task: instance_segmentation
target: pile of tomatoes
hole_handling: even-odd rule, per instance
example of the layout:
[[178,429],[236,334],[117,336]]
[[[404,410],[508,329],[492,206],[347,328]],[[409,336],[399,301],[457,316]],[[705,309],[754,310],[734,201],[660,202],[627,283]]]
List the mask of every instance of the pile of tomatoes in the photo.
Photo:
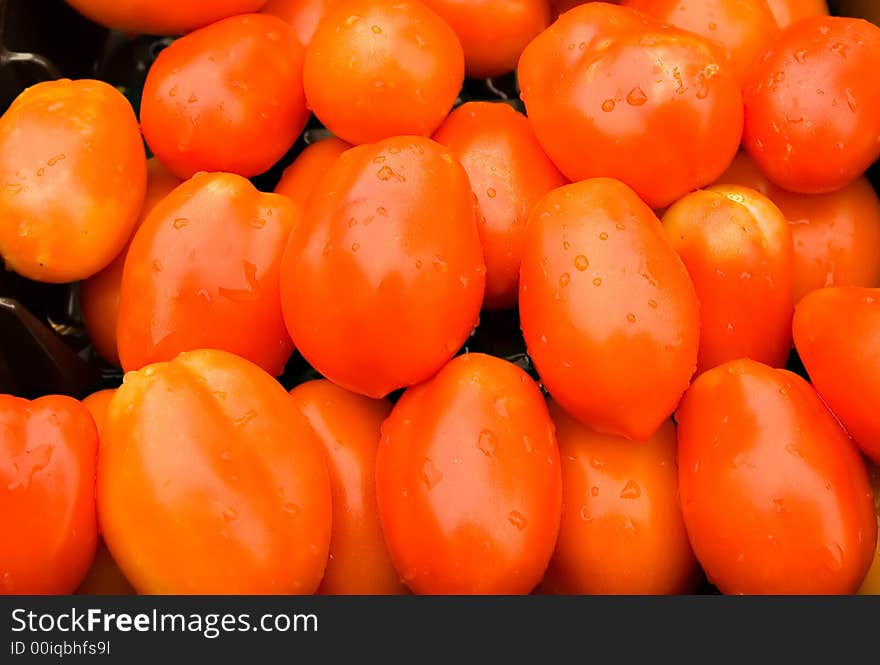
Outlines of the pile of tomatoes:
[[[178,35],[149,69],[137,114],[120,90],[98,80],[51,80],[24,90],[0,119],[0,253],[8,269],[37,282],[80,283],[83,319],[97,353],[126,372],[121,386],[86,398],[0,396],[0,593],[86,593],[689,593],[713,584],[724,593],[847,593],[880,591],[875,502],[880,452],[880,201],[864,174],[880,153],[880,28],[863,20],[828,16],[825,3],[781,0],[625,0],[619,4],[523,0],[67,0],[93,21],[130,34]],[[529,354],[520,364],[466,348],[482,315],[503,309]],[[273,192],[259,191],[251,181],[288,155],[312,116],[332,135],[312,143],[287,167]],[[515,73],[521,100],[461,102],[462,82]],[[293,356],[322,376],[287,389],[278,381]],[[784,369],[793,357],[804,363],[800,375]]]

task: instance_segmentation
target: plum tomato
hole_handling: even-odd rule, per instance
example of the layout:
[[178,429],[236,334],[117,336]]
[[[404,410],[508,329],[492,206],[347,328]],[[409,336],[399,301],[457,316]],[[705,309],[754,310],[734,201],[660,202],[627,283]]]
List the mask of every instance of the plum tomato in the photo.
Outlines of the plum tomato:
[[[880,595],[880,540],[878,540],[871,566],[860,587],[859,594],[866,595]],[[869,474],[871,479],[875,505],[875,511],[877,514],[878,523],[880,523],[880,469],[873,465],[869,465]]]
[[320,22],[330,7],[336,4],[341,0],[269,0],[263,7],[262,12],[276,16],[287,22],[294,30],[302,46],[308,46]]
[[766,0],[768,5],[772,12],[779,27],[783,29],[805,18],[816,16],[821,16],[828,15],[829,12],[826,0]]
[[274,191],[279,194],[283,194],[293,201],[301,211],[305,209],[308,200],[321,178],[340,155],[352,146],[334,137],[328,137],[307,146],[293,162],[283,171],[282,176]]

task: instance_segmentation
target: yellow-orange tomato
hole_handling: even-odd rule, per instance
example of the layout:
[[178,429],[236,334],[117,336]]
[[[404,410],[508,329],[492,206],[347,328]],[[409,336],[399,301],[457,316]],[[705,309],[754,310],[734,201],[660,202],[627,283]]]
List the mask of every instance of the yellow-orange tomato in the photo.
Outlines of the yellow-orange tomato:
[[555,591],[572,594],[675,594],[690,591],[697,577],[697,565],[688,541],[678,500],[678,480],[676,462],[676,427],[668,419],[648,441],[638,442],[597,434],[574,420],[556,404],[550,402],[550,413],[555,423],[563,474],[563,509],[559,535],[547,575],[555,584]]
[[326,565],[331,531],[331,493],[325,457],[313,431],[299,412],[291,406],[289,394],[274,379],[252,363],[226,352],[204,350],[180,354],[174,361],[153,365],[128,375],[109,405],[98,463],[98,509],[103,536],[116,562],[140,593],[313,593],[318,587]]
[[[80,291],[83,320],[88,334],[98,353],[107,361],[118,366],[119,362],[116,335],[123,270],[128,248],[127,244],[117,257],[103,270],[82,282]],[[170,173],[157,159],[153,158],[147,162],[148,176],[146,195],[141,211],[135,226],[135,230],[141,225],[156,204],[182,182]]]
[[770,200],[756,191],[744,187],[720,185],[690,194],[669,208],[661,220],[668,238],[688,269],[699,299],[701,328],[698,373],[728,361],[746,357],[777,367],[785,366],[791,347],[791,323],[793,312],[791,297],[793,267],[792,238],[787,220]]
[[145,154],[135,114],[125,97],[109,84],[91,80],[61,80],[40,83],[22,92],[0,119],[0,257],[10,269],[32,280],[61,283],[84,279],[106,267],[121,251],[131,234],[144,199],[147,178]]
[[[871,566],[860,587],[859,594],[866,595],[880,595],[880,538],[878,540]],[[877,466],[869,465],[869,474],[871,478],[874,496],[875,510],[880,525],[880,470]]]
[[784,29],[793,23],[812,16],[817,16],[828,15],[829,12],[826,0],[767,0],[767,3],[772,12],[779,27]]
[[269,0],[262,9],[263,13],[271,14],[285,20],[294,30],[302,46],[308,46],[321,20],[332,5],[336,4],[341,0]]
[[291,165],[285,169],[279,182],[274,190],[277,194],[283,194],[293,201],[301,210],[305,209],[308,200],[321,178],[341,154],[352,146],[347,143],[334,137],[329,137],[307,146]]
[[526,222],[530,213],[541,197],[551,190],[567,182],[542,150],[526,118],[505,103],[469,102],[453,111],[434,136],[435,140],[447,146],[467,172],[481,211],[479,228],[487,270],[484,309],[496,309],[516,306],[519,276]]
[[391,411],[391,403],[386,400],[375,400],[352,393],[325,380],[304,383],[291,391],[294,405],[308,421],[322,443],[328,460],[333,506],[332,534],[327,566],[318,594],[399,594],[407,591],[390,559],[381,528],[376,502],[375,461],[382,423]]

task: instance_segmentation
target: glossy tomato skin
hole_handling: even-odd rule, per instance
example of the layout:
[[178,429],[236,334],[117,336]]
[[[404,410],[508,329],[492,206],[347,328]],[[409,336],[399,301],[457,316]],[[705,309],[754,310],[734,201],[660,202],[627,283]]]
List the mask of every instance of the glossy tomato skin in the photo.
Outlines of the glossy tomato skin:
[[747,357],[775,367],[785,366],[791,347],[793,256],[791,232],[786,218],[770,200],[756,191],[743,187],[719,185],[686,196],[667,210],[662,221],[667,236],[687,268],[699,297],[701,326],[698,373],[732,360]]
[[630,186],[653,208],[663,208],[692,190],[712,183],[728,166],[739,146],[742,127],[742,101],[739,83],[710,44],[697,35],[666,26],[632,9],[601,3],[589,3],[570,10],[528,45],[519,60],[518,77],[530,122],[549,157],[570,180],[577,181],[595,177],[615,177]]
[[309,105],[319,119],[333,134],[353,144],[368,143],[399,135],[430,136],[448,114],[459,93],[464,78],[464,56],[458,39],[450,26],[422,3],[392,0],[348,0],[328,10],[307,49],[303,73],[305,90]]
[[95,504],[95,481],[98,438],[95,425],[87,409],[75,400],[62,396],[48,396],[31,401],[0,394],[0,513],[4,517],[0,541],[0,594],[71,594],[85,575],[95,554],[97,527]]
[[484,309],[500,309],[512,307],[516,304],[526,222],[533,208],[544,195],[567,182],[542,150],[527,119],[508,105],[503,103],[469,102],[454,110],[434,135],[434,139],[447,147],[466,170],[481,212],[479,228],[487,270]]
[[829,12],[826,0],[767,0],[767,3],[772,12],[779,27],[784,29],[796,22],[808,17],[828,15]]
[[279,18],[269,15],[249,14],[225,19],[180,38],[162,51],[148,73],[141,103],[141,123],[145,139],[153,152],[165,166],[180,178],[187,178],[200,171],[225,171],[251,177],[266,171],[284,155],[302,131],[308,118],[302,82],[303,49],[291,27]]
[[837,190],[863,174],[880,154],[880,84],[872,74],[880,55],[880,28],[860,19],[833,17],[815,17],[803,20],[786,29],[753,67],[743,92],[745,108],[744,146],[768,178],[782,188],[799,193],[823,193]]
[[327,559],[331,528],[331,497],[327,466],[319,443],[305,419],[291,405],[289,395],[273,378],[248,361],[225,352],[204,350],[181,353],[176,359],[129,373],[109,406],[99,458],[97,498],[102,534],[113,556],[139,593],[220,594],[312,593],[318,588]]
[[[83,320],[90,339],[98,352],[104,359],[114,365],[119,366],[119,361],[116,336],[122,276],[128,245],[126,245],[116,258],[107,267],[81,283],[80,294]],[[145,199],[135,226],[135,230],[140,226],[157,203],[182,182],[174,176],[154,157],[147,161],[148,179]]]
[[676,416],[679,426],[679,465],[681,504],[691,544],[708,577],[722,592],[741,594],[848,594],[856,591],[870,564],[877,532],[871,489],[863,460],[849,438],[809,384],[793,373],[771,368],[751,360],[737,360],[701,374],[685,396]]
[[117,334],[121,364],[126,371],[138,369],[150,363],[173,359],[179,352],[202,348],[215,348],[234,352],[256,363],[275,376],[280,374],[294,347],[285,329],[280,304],[280,264],[286,241],[299,216],[296,207],[282,195],[259,193],[247,180],[233,174],[203,173],[193,177],[156,205],[131,242],[123,273]]
[[540,201],[529,219],[521,272],[519,310],[526,344],[544,385],[556,401],[580,421],[598,432],[639,440],[648,439],[671,414],[695,371],[699,336],[699,303],[688,272],[665,236],[662,227],[652,211],[626,186],[612,179],[593,179],[556,189]]
[[306,418],[322,444],[328,461],[333,502],[333,530],[328,563],[318,593],[351,595],[392,594],[406,593],[407,589],[391,561],[380,524],[376,500],[375,461],[382,423],[392,410],[389,400],[375,400],[349,392],[324,379],[301,384],[291,391],[292,401],[301,414]]
[[556,581],[558,592],[573,594],[677,594],[692,591],[697,575],[697,565],[687,537],[678,499],[678,478],[676,464],[676,427],[668,419],[647,442],[636,442],[595,433],[579,423],[551,400],[549,408],[556,427],[563,473],[563,509],[560,532],[547,576]]
[[320,22],[331,6],[337,4],[342,0],[270,0],[263,6],[262,12],[276,16],[286,21],[294,30],[302,46],[308,46]]
[[281,178],[274,191],[279,194],[283,194],[293,201],[301,211],[305,209],[308,200],[321,178],[340,155],[353,146],[335,137],[329,137],[309,145],[303,151],[284,171]]
[[22,92],[0,119],[0,254],[7,268],[35,281],[62,283],[84,279],[108,265],[128,240],[143,202],[146,185],[146,159],[136,117],[126,98],[110,85],[96,80],[64,80],[39,83]]
[[559,456],[552,423],[539,388],[526,373],[504,360],[480,354],[466,354],[451,361],[432,379],[406,391],[383,425],[376,466],[377,497],[380,517],[392,560],[411,589],[417,593],[446,594],[521,594],[530,592],[540,581],[552,553],[559,526],[562,493]]
[[485,286],[485,269],[477,226],[477,211],[466,172],[445,148],[427,138],[399,137],[345,151],[327,172],[309,202],[302,221],[292,233],[284,255],[281,275],[283,316],[293,341],[304,357],[329,380],[354,392],[378,398],[431,377],[461,348],[478,319]]
[[[865,577],[859,590],[859,594],[864,595],[880,595],[880,541],[878,539],[870,569]],[[874,499],[875,511],[877,515],[878,523],[880,523],[880,469],[873,465],[869,465],[869,473],[871,480]]]
[[797,306],[793,327],[795,344],[812,382],[824,401],[838,417],[863,452],[873,459],[875,463],[880,463],[880,421],[877,416],[880,405],[880,294],[880,288],[839,287],[817,290],[807,295]]

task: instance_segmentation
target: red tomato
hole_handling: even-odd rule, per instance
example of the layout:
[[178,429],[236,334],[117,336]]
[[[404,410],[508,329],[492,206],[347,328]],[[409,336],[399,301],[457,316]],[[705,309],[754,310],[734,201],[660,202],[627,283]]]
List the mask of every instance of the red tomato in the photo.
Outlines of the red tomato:
[[274,191],[279,194],[283,194],[293,201],[298,206],[300,210],[304,210],[309,198],[316,187],[320,179],[341,154],[351,147],[351,145],[334,137],[330,137],[307,146],[291,165],[285,169],[279,182]]
[[[859,594],[866,595],[880,595],[880,540],[878,540],[871,566],[860,587]],[[872,483],[872,489],[874,494],[875,510],[877,515],[878,523],[880,523],[880,470],[875,466],[869,466],[869,473]]]
[[394,390],[421,382],[434,374],[461,348],[478,319],[485,283],[485,269],[476,221],[477,211],[466,172],[443,146],[422,137],[399,137],[345,151],[329,169],[310,200],[302,221],[291,235],[283,260],[281,282],[284,318],[291,336],[303,356],[328,379],[349,390],[373,397],[383,397]]
[[449,112],[460,90],[464,74],[464,57],[461,46],[451,27],[422,3],[396,0],[347,0],[329,10],[319,26],[307,50],[303,75],[306,95],[310,108],[332,133],[353,144],[368,143],[398,135],[431,135]]
[[827,15],[829,12],[826,0],[767,0],[767,3],[771,10],[779,27],[784,28],[807,17]]
[[865,465],[856,448],[810,386],[797,375],[749,360],[738,360],[701,374],[686,394],[676,416],[679,426],[679,470],[682,507],[690,542],[709,579],[724,593],[766,594],[817,593],[845,594],[856,591],[871,561],[878,529]]
[[122,280],[118,327],[119,356],[124,370],[138,369],[149,363],[172,359],[182,351],[210,347],[233,352],[254,362],[275,375],[280,374],[293,349],[282,318],[279,281],[281,258],[287,239],[300,214],[294,205],[282,195],[260,193],[246,180],[233,174],[205,173],[194,176],[156,205],[133,239],[126,261]]
[[376,477],[379,513],[391,556],[407,584],[417,593],[458,594],[521,594],[530,592],[541,579],[553,551],[559,526],[562,492],[558,450],[551,421],[539,388],[522,370],[504,360],[480,354],[466,354],[451,361],[434,378],[406,391],[384,424],[377,458]]
[[446,146],[465,168],[481,211],[479,230],[487,266],[485,308],[490,309],[510,308],[516,304],[526,222],[530,213],[542,196],[567,182],[542,150],[526,118],[505,103],[469,102],[453,111],[433,138]]
[[291,405],[289,395],[273,378],[251,363],[229,353],[205,350],[183,353],[174,360],[129,373],[109,405],[99,457],[97,495],[102,534],[114,558],[138,592],[163,594],[312,593],[318,588],[326,564],[331,531],[331,493],[325,459],[317,438],[305,419]]
[[290,392],[295,406],[309,422],[323,445],[329,465],[333,505],[332,535],[327,566],[318,593],[356,595],[406,593],[406,587],[391,562],[382,532],[376,503],[375,462],[380,435],[380,426],[391,411],[391,403],[386,400],[375,400],[351,393],[325,380],[303,383]]
[[699,328],[699,305],[692,281],[651,210],[626,185],[612,179],[594,179],[562,187],[548,194],[535,208],[529,220],[522,266],[519,303],[522,328],[529,351],[544,385],[556,400],[577,419],[598,432],[642,440],[649,438],[673,411],[694,372],[697,359]]
[[563,476],[563,513],[555,552],[547,576],[557,582],[559,592],[577,594],[674,594],[690,592],[697,577],[697,566],[687,538],[678,499],[678,479],[676,465],[676,428],[668,419],[647,442],[636,442],[595,433],[574,420],[552,401],[549,411],[556,425]]
[[860,19],[832,17],[815,17],[798,22],[785,30],[755,65],[744,88],[745,118],[743,144],[763,172],[777,185],[791,191],[805,193],[824,193],[841,188],[862,174],[880,155],[880,83],[873,74],[880,57],[880,28]]
[[694,189],[710,184],[728,167],[740,143],[742,124],[742,100],[738,82],[710,44],[698,36],[663,25],[634,10],[601,3],[589,3],[569,11],[528,45],[520,59],[518,71],[523,99],[537,136],[550,158],[570,180],[576,181],[599,176],[618,178],[634,189],[651,207],[663,208]]
[[793,326],[795,345],[817,391],[836,415],[865,454],[880,463],[880,355],[880,288],[842,288],[819,289],[806,296],[797,307]]
[[341,0],[269,0],[263,8],[262,12],[274,15],[286,21],[294,30],[301,44],[308,46],[320,22],[331,6],[338,4]]
[[662,221],[668,238],[688,269],[699,297],[701,326],[698,372],[745,356],[779,368],[786,364],[792,344],[791,327],[793,308],[791,297],[793,268],[792,236],[786,218],[768,198],[746,187],[719,185],[686,196],[667,210]]
[[0,515],[4,516],[0,533],[0,594],[71,594],[85,575],[95,554],[97,531],[95,504],[95,481],[98,438],[95,425],[87,409],[74,399],[61,396],[48,396],[32,401],[0,394]]
[[280,19],[271,15],[249,14],[223,20],[179,39],[162,51],[148,73],[141,103],[141,122],[145,139],[156,156],[178,177],[187,178],[200,171],[226,171],[249,177],[262,173],[276,163],[294,143],[304,127],[308,117],[302,83],[303,49],[290,26]]

